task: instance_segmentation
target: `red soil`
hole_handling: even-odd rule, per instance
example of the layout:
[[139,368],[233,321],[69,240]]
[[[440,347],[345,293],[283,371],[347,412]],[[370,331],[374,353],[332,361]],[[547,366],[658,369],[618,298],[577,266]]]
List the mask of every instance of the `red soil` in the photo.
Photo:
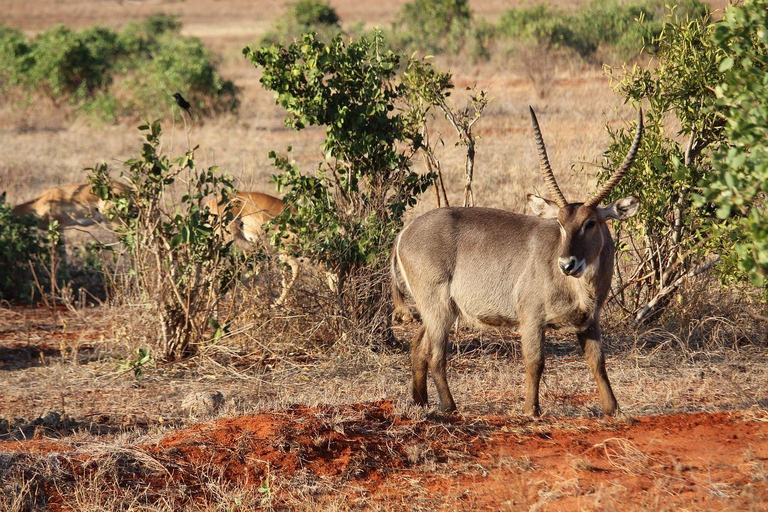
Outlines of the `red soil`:
[[[757,509],[768,506],[766,462],[768,458],[768,418],[747,412],[640,417],[636,420],[554,419],[531,420],[517,417],[489,416],[438,416],[416,422],[397,413],[390,401],[334,407],[293,407],[288,410],[224,419],[178,431],[153,444],[131,448],[157,461],[165,470],[136,471],[125,475],[126,486],[139,482],[159,492],[171,486],[184,486],[186,499],[194,500],[214,473],[225,483],[258,487],[270,475],[276,503],[289,499],[296,489],[298,475],[330,483],[333,488],[320,501],[342,495],[391,508],[407,508],[408,493],[419,492],[443,507],[480,509],[527,508],[539,502],[556,511],[606,507],[610,504],[621,509],[690,507],[712,509],[748,506]],[[79,454],[65,459],[74,479],[87,475],[100,464],[97,457]],[[50,453],[56,444],[36,441],[0,443],[0,451]]]

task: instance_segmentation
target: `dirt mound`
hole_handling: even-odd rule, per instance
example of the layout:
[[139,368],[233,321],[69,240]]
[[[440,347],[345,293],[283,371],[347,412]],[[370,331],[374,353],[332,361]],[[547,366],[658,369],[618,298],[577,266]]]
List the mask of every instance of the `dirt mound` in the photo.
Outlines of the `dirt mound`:
[[[344,502],[406,509],[411,507],[492,509],[540,506],[557,510],[606,507],[635,508],[675,508],[686,505],[708,508],[761,508],[768,505],[768,420],[762,412],[743,412],[643,417],[637,420],[553,419],[532,420],[514,416],[450,416],[410,417],[388,401],[333,407],[298,406],[276,412],[218,420],[175,432],[157,442],[98,454],[81,449],[55,454],[65,446],[38,440],[0,443],[0,451],[57,456],[71,484],[104,473],[107,465],[117,491],[143,488],[148,502],[162,497],[181,507],[209,497],[212,484],[258,489],[271,504],[291,508],[308,499],[325,504]],[[66,481],[45,486],[48,504],[66,507]]]

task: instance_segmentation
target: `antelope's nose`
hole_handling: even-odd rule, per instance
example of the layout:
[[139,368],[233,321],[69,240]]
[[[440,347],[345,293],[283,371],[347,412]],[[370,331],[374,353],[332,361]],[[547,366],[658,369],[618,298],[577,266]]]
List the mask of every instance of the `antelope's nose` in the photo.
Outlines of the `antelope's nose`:
[[575,270],[577,265],[577,261],[575,257],[571,256],[572,257],[564,258],[562,257],[558,259],[558,264],[560,269],[565,275],[569,275]]

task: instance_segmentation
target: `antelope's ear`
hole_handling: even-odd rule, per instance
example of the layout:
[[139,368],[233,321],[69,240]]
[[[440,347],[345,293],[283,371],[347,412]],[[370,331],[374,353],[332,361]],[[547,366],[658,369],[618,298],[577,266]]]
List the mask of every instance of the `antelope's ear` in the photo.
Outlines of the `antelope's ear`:
[[611,219],[622,220],[634,216],[637,212],[641,203],[639,199],[633,196],[629,196],[618,200],[605,207],[598,207],[598,213],[602,220],[607,220]]
[[545,199],[533,194],[528,194],[527,196],[528,204],[535,215],[544,218],[556,218],[560,209],[556,202]]

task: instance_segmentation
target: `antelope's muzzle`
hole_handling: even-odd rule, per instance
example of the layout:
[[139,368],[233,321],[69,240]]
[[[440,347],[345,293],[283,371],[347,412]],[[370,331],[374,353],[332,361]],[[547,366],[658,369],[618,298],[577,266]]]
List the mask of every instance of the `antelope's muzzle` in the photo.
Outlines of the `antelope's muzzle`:
[[558,259],[558,265],[562,273],[567,276],[576,277],[580,277],[584,272],[586,266],[585,261],[572,256],[566,258],[562,257]]

